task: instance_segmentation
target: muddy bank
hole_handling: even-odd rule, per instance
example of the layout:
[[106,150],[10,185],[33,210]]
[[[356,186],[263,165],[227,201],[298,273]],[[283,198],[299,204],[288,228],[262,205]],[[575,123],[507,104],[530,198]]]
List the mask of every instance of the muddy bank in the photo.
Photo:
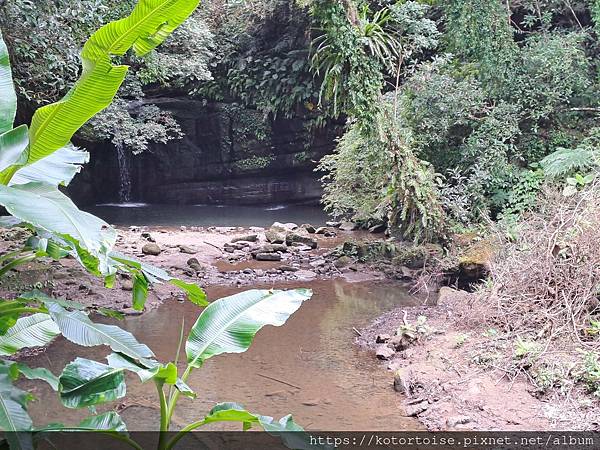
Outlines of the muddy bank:
[[472,313],[472,294],[444,287],[435,305],[422,304],[416,307],[396,308],[375,319],[368,327],[360,330],[361,335],[355,339],[358,344],[371,350],[373,359],[378,357],[383,370],[387,370],[389,383],[403,399],[402,403],[407,415],[416,417],[430,430],[598,430],[599,416],[596,400],[576,389],[561,395],[544,395],[525,371],[514,373],[507,367],[495,364],[494,359],[499,352],[512,351],[512,341],[506,343]]

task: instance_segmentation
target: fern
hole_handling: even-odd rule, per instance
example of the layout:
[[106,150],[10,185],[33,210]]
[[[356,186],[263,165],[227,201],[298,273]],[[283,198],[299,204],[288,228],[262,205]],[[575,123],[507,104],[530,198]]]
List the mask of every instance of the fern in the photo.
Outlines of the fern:
[[545,173],[546,177],[553,179],[564,176],[583,169],[589,169],[597,165],[596,155],[594,151],[589,148],[583,147],[579,147],[574,149],[560,148],[540,161],[540,164]]

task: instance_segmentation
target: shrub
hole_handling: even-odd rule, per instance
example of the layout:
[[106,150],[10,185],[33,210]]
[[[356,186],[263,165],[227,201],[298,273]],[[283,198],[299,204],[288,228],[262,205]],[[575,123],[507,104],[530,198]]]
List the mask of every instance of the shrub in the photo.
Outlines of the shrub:
[[503,242],[502,249],[493,259],[490,266],[491,287],[483,291],[483,297],[492,297],[496,306],[493,320],[504,324],[506,328],[516,332],[536,329],[542,335],[550,336],[555,339],[561,336],[569,336],[576,340],[585,339],[591,318],[596,320],[600,312],[599,292],[600,282],[600,256],[597,247],[600,237],[600,186],[596,183],[567,199],[559,191],[546,189],[540,198],[539,209],[526,215],[507,235],[503,229],[497,237]]

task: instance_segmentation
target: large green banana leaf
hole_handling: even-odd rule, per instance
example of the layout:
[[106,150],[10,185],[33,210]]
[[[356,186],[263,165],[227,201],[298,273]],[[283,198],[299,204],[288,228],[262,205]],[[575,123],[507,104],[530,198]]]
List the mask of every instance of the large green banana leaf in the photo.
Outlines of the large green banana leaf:
[[7,360],[0,360],[0,374],[6,374],[14,381],[18,380],[21,375],[30,380],[39,380],[47,382],[55,392],[58,388],[58,378],[46,368],[31,368],[23,363]]
[[153,360],[144,359],[144,365],[125,356],[118,353],[113,353],[107,356],[108,365],[114,368],[119,368],[127,370],[137,374],[142,382],[144,383],[152,379],[159,380],[167,384],[173,385],[184,395],[195,399],[196,395],[190,387],[178,377],[177,368],[172,362],[165,365]]
[[23,165],[26,161],[26,150],[29,144],[29,133],[27,125],[22,125],[18,127],[0,134],[0,183],[5,184],[4,182],[8,173],[12,173],[12,170],[6,170],[11,168],[14,166]]
[[120,416],[115,411],[110,411],[102,414],[91,416],[85,419],[78,425],[77,429],[81,431],[85,430],[96,431],[105,431],[126,432],[127,430],[126,425]]
[[241,353],[248,349],[256,333],[265,325],[281,326],[285,323],[289,316],[297,310],[303,302],[311,298],[313,292],[305,288],[285,291],[251,290],[215,301],[204,310],[192,328],[186,343],[186,350],[188,362],[192,367],[200,367],[204,361],[214,356],[224,353]]
[[[18,169],[12,177],[9,185],[24,184],[31,182],[42,182],[53,185],[62,185],[67,186],[81,169],[83,164],[89,162],[90,156],[88,152],[80,150],[74,146],[69,144],[50,155],[30,165]],[[0,154],[0,162],[2,157],[3,151]],[[0,149],[3,145],[0,141]],[[3,167],[0,163],[0,171]]]
[[31,164],[47,156],[68,144],[74,134],[84,123],[111,103],[127,72],[128,66],[111,64],[111,57],[124,55],[132,46],[138,55],[144,55],[164,41],[194,10],[199,5],[199,0],[140,0],[128,17],[108,24],[99,29],[85,44],[82,53],[83,71],[81,77],[65,97],[58,102],[38,109],[32,120],[30,134],[30,146],[27,164]]
[[136,360],[143,361],[154,356],[153,352],[146,345],[141,343],[130,333],[117,326],[111,325],[93,323],[83,311],[68,311],[58,304],[50,301],[46,302],[49,313],[58,326],[59,330],[65,338],[79,345],[86,346],[91,346],[106,345],[116,352],[122,353]]
[[59,328],[48,314],[37,313],[26,317],[19,318],[14,326],[9,329],[4,335],[0,336],[0,355],[12,355],[23,348],[30,347],[44,346],[51,342],[60,332]]
[[75,243],[82,248],[95,256],[106,255],[114,245],[116,238],[116,231],[102,220],[88,213],[79,210],[72,201],[54,186],[43,183],[29,183],[21,185],[9,186],[0,185],[0,204],[6,208],[12,215],[36,227]]
[[29,394],[13,386],[10,377],[6,374],[0,374],[0,430],[8,432],[6,436],[11,450],[17,450],[21,449],[28,450],[33,450],[32,434],[22,432],[32,430],[32,421],[26,410],[27,404],[33,397]]
[[0,31],[0,134],[1,134],[12,129],[17,107],[17,99],[13,83],[8,50],[2,37],[2,33]]
[[158,283],[166,281],[183,290],[186,294],[189,301],[199,306],[207,306],[208,304],[206,293],[201,288],[195,284],[185,282],[174,278],[166,271],[115,251],[112,251],[109,255],[110,259],[120,266],[119,267],[125,270],[139,270],[149,283]]
[[65,407],[72,408],[82,408],[88,406],[92,406],[116,400],[125,396],[126,392],[126,388],[124,374],[122,369],[115,369],[107,365],[83,358],[79,357],[65,367],[59,378],[59,390],[61,402]]
[[[270,417],[252,413],[248,411],[241,405],[237,403],[228,402],[215,405],[203,420],[195,424],[194,429],[207,424],[219,422],[238,422],[242,424],[244,432],[255,425],[260,426],[265,431],[272,435],[280,437],[285,445],[290,449],[305,450],[314,450],[327,448],[331,447],[312,445],[310,441],[310,437],[293,419],[290,414],[277,421]],[[178,434],[168,445],[169,449],[173,448],[177,442],[184,435]]]

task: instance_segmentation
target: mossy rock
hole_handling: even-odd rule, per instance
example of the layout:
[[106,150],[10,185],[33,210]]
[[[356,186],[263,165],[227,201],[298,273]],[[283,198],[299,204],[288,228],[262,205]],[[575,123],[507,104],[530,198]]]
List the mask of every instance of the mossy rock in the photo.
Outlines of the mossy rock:
[[397,255],[397,248],[395,243],[384,241],[370,241],[366,242],[348,241],[342,245],[341,250],[336,252],[336,256],[346,256],[358,258],[359,260],[364,262],[385,259],[390,259]]

